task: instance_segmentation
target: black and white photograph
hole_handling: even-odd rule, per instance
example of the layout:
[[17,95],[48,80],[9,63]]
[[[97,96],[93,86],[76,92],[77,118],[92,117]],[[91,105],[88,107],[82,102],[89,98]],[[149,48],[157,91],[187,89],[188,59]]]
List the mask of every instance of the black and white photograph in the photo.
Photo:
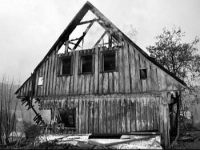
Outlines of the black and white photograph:
[[195,0],[0,0],[0,137],[0,149],[122,149],[200,149],[200,33],[200,0]]

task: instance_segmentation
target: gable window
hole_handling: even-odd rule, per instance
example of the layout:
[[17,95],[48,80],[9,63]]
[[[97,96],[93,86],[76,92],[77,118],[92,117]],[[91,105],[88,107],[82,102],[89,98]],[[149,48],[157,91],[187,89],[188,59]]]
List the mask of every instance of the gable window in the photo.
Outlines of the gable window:
[[143,80],[147,79],[147,69],[140,69],[140,79]]
[[72,57],[63,57],[62,60],[61,75],[71,75],[72,73]]
[[115,53],[113,52],[111,53],[104,53],[103,56],[103,71],[115,71],[116,69],[116,65],[114,64],[116,64],[115,60],[116,62],[115,57]]
[[85,56],[81,56],[81,73],[92,73],[92,55],[87,55]]

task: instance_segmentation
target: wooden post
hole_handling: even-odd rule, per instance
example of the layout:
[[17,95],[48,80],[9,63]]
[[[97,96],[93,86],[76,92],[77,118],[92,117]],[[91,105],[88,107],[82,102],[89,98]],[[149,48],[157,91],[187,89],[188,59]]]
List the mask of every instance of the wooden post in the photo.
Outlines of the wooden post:
[[68,40],[66,40],[65,45],[65,54],[69,53],[68,52],[68,48],[69,44]]

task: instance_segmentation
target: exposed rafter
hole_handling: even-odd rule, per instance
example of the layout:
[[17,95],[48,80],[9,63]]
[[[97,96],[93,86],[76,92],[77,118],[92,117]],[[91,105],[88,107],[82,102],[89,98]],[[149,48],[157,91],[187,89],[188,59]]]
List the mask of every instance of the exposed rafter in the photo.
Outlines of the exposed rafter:
[[83,39],[93,24],[94,22],[95,21],[91,22],[84,32],[83,33],[83,34],[79,39],[73,48],[73,50],[75,50]]
[[97,46],[104,37],[106,35],[107,31],[104,31],[104,32],[99,39],[95,44],[93,47],[93,48]]
[[81,22],[78,24],[76,25],[81,25],[89,23],[100,20],[96,18],[91,20]]

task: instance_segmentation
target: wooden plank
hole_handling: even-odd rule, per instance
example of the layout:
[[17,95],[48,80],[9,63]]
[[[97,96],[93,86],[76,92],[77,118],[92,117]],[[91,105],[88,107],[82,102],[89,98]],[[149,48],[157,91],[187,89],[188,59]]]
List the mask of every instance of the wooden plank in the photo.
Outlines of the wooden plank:
[[107,133],[107,109],[106,105],[107,107],[107,102],[105,97],[103,97],[103,108],[105,108],[105,110],[103,112],[103,129],[104,133]]
[[159,126],[160,120],[159,121],[160,118],[159,116],[160,114],[159,110],[160,112],[159,107],[160,109],[159,97],[155,97],[156,101],[156,120],[157,128],[160,132],[160,124]]
[[81,94],[82,86],[82,80],[81,75],[78,75],[78,94]]
[[84,21],[81,22],[76,25],[81,25],[93,22],[99,20],[95,18],[95,19]]
[[165,147],[168,147],[169,136],[168,135],[168,122],[169,120],[168,119],[167,106],[166,104],[164,107],[163,113],[164,123],[164,135]]
[[76,134],[80,133],[79,130],[79,101],[77,97],[76,96],[75,101],[76,115],[76,121],[75,119],[76,127],[76,133],[75,131]]
[[99,106],[98,108],[98,99],[96,96],[94,99],[94,133],[98,133],[98,120],[99,116],[97,115],[99,115],[98,110]]
[[50,79],[49,90],[51,96],[52,94],[53,84],[52,79],[53,81],[53,76],[54,62],[54,57],[53,52],[50,57],[52,58],[52,60],[50,70]]
[[123,51],[121,47],[118,52],[118,57],[119,55],[118,59],[119,58],[118,64],[119,68],[119,92],[124,92],[124,83],[125,85],[124,78],[124,73],[123,58]]
[[92,75],[87,74],[89,75],[85,75],[85,80],[86,78],[85,83],[85,94],[89,94],[89,89],[90,91],[89,87],[90,89],[89,85],[90,87],[90,76]]
[[146,62],[147,74],[147,78],[146,82],[147,86],[147,91],[152,91],[151,82],[152,82],[151,79],[151,72],[150,63],[147,59],[145,62]]
[[91,74],[90,79],[89,92],[89,94],[93,94],[94,92],[94,76],[92,75]]
[[131,131],[136,131],[136,105],[135,100],[132,96],[131,99],[130,104],[131,102],[130,106],[131,104]]
[[126,109],[125,105],[126,105],[124,97],[121,97],[121,108],[122,122],[122,131],[123,133],[126,132],[126,123],[125,118],[126,120],[126,113],[125,115],[126,110],[124,109]]
[[148,114],[147,116],[148,111],[147,113],[148,101],[148,97],[150,96],[146,96],[145,98],[144,96],[144,114],[145,128],[143,129],[148,130],[148,116],[147,118]]
[[135,69],[136,77],[135,75],[136,83],[136,91],[134,92],[142,92],[142,81],[140,79],[140,71],[139,73],[140,65],[140,56],[139,58],[140,55],[136,49],[135,52]]
[[92,120],[91,125],[92,129],[92,133],[94,133],[94,102],[95,101],[91,100],[92,103],[91,108],[91,117],[92,119],[91,122]]
[[84,94],[85,92],[85,76],[83,75],[81,75],[81,94]]
[[129,56],[128,51],[129,48],[127,42],[125,42],[123,51],[124,65],[124,69],[125,83],[125,91],[126,93],[130,93],[130,71],[129,73],[130,69],[129,71],[129,65],[128,54]]
[[111,107],[110,100],[111,102],[110,97],[111,96],[107,96],[106,100],[107,104],[106,106],[107,108],[106,107],[107,111],[107,133],[111,133],[111,109],[110,111]]
[[131,90],[131,92],[135,92],[136,90],[136,77],[135,79],[136,74],[135,65],[135,53],[133,48],[132,45],[129,45],[129,54],[128,52],[129,56],[128,54],[129,58],[129,62],[130,76],[130,82],[131,86],[130,84]]
[[150,111],[150,102],[151,104],[150,96],[148,96],[147,99],[147,109],[146,107],[147,115],[147,129],[150,130],[151,130],[150,123],[150,114],[151,116]]
[[57,95],[57,87],[58,89],[57,81],[59,77],[58,78],[59,74],[58,75],[59,66],[58,68],[59,64],[58,65],[59,61],[58,58],[59,60],[58,54],[55,53],[56,56],[55,61],[55,67],[54,78],[54,82],[53,80],[54,84],[54,94]]
[[85,102],[86,104],[85,99],[82,98],[82,102],[81,115],[82,113],[81,118],[82,116],[81,123],[81,127],[82,133],[86,133],[85,124]]
[[113,73],[111,72],[107,74],[109,75],[108,76],[109,80],[108,79],[109,85],[109,91],[108,89],[109,93],[113,93]]
[[[40,77],[43,77],[44,64],[41,65],[40,73]],[[44,95],[43,94],[42,91],[43,93],[43,85],[40,85],[39,89],[40,87],[40,96]]]
[[[41,87],[41,96],[44,96],[44,83],[45,77],[44,79],[45,75],[45,62],[44,62],[41,67],[42,67],[41,77],[43,77],[43,85]],[[29,83],[29,85],[30,85],[30,84]]]
[[48,72],[47,83],[48,81],[47,86],[47,95],[50,95],[50,86],[51,72],[52,59],[51,55],[48,59],[49,63],[48,64]]
[[142,97],[140,101],[141,105],[141,127],[143,131],[146,131],[147,129],[147,125],[146,120],[147,120],[146,116],[146,112],[145,101],[146,96],[144,97]]
[[55,86],[56,90],[56,95],[59,95],[60,91],[60,78],[61,80],[60,75],[60,71],[59,73],[60,69],[59,66],[61,66],[61,64],[59,56],[56,57],[58,57],[57,62],[57,70],[56,74],[57,72],[56,83],[56,88]]
[[74,64],[75,65],[72,65],[73,70],[74,82],[73,87],[74,85],[74,94],[77,94],[78,92],[78,66],[79,68],[78,64],[79,56],[79,51],[75,51],[74,55],[73,59],[74,57],[74,62],[73,60]]
[[98,89],[99,79],[99,52],[98,47],[95,48],[94,63],[94,93],[98,93]]
[[150,129],[153,130],[153,102],[152,104],[153,97],[151,97],[150,100],[150,105],[149,103],[150,111]]
[[91,104],[92,106],[92,101],[88,100],[88,132],[91,133],[92,133],[92,107]]
[[85,129],[85,133],[89,133],[89,113],[88,115],[89,109],[88,105],[89,99],[90,98],[83,96],[82,96],[85,103],[84,102],[85,113],[84,111],[85,119],[85,124],[84,122]]
[[140,113],[141,115],[140,106],[140,102],[139,104],[140,97],[137,97],[136,100],[136,120],[137,126],[136,124],[137,128],[136,131],[141,131],[141,117]]
[[[151,62],[149,62],[149,67],[148,67],[150,71],[149,72],[149,78],[148,82],[149,80],[148,85],[148,90],[151,91],[156,91],[155,85],[156,87],[154,79],[155,73],[153,69],[153,66]],[[148,75],[147,76],[148,78]],[[154,86],[153,87],[153,85],[154,85]]]
[[126,97],[127,105],[127,132],[130,132],[131,130],[130,128],[131,124],[131,120],[130,122],[131,119],[131,115],[130,117],[131,113],[130,103],[130,99],[127,95]]
[[98,99],[99,103],[99,133],[103,133],[103,110],[104,112],[103,102],[102,98],[100,98]]
[[113,75],[114,81],[114,93],[118,93],[119,91],[119,83],[118,72],[114,72],[113,74],[115,75]]
[[154,96],[152,105],[153,107],[153,129],[156,130],[157,129],[157,125],[155,124],[157,124],[156,119],[156,100]]
[[43,86],[43,92],[46,97],[47,84],[47,80],[48,70],[47,71],[48,67],[48,61],[43,62],[45,63],[45,68],[44,81],[43,79],[44,86],[43,84],[44,88]]
[[101,72],[99,75],[99,94],[103,93],[103,76]]
[[82,124],[83,115],[82,112],[82,99],[80,96],[78,100],[79,106],[78,104],[79,110],[79,115],[78,113],[79,123],[79,130],[78,128],[79,133],[83,133],[82,128],[83,125]]
[[113,96],[111,96],[110,101],[110,111],[111,125],[111,133],[116,133],[115,130],[115,105],[114,101]]
[[53,64],[53,69],[52,82],[52,95],[55,95],[55,91],[56,81],[55,82],[56,76],[56,72],[57,64],[56,66],[57,59],[56,58],[56,54],[54,51],[53,56],[54,57]]
[[70,76],[70,83],[69,90],[69,94],[73,95],[74,93],[74,75]]
[[122,120],[121,105],[121,101],[119,97],[117,97],[117,103],[118,109],[117,107],[118,111],[117,110],[118,114],[117,117],[118,115],[117,122],[117,133],[121,133],[122,131],[122,122],[121,124]]
[[108,73],[103,73],[103,93],[108,93]]

